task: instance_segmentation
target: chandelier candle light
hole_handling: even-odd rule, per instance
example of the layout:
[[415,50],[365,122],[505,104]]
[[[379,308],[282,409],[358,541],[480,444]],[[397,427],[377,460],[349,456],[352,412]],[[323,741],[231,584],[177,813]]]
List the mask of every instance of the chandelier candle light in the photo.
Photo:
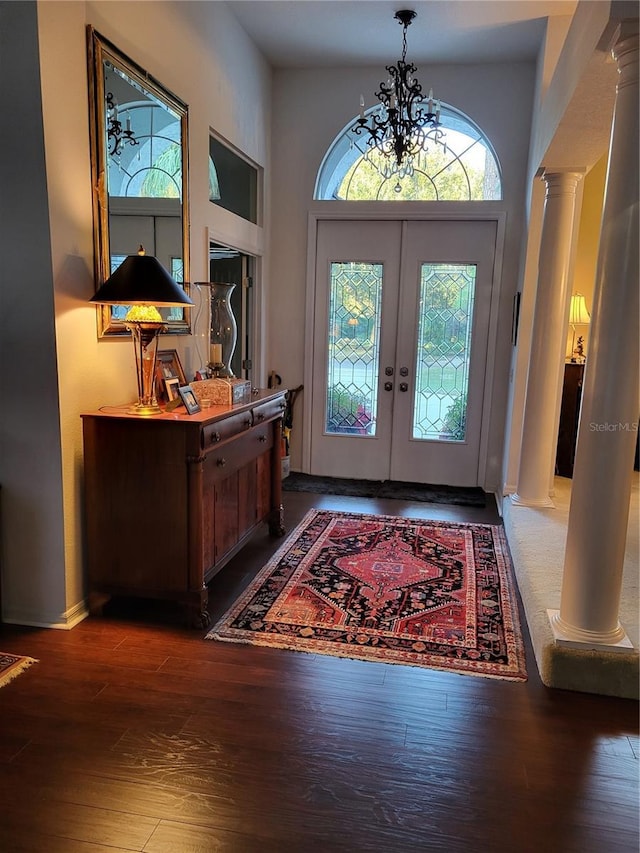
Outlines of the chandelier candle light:
[[[415,77],[416,66],[406,62],[407,40],[407,29],[416,16],[416,12],[409,10],[400,10],[394,16],[403,27],[403,39],[402,58],[394,65],[385,66],[389,76],[386,83],[382,82],[379,89],[375,94],[380,102],[377,112],[373,112],[369,120],[365,114],[364,96],[360,96],[360,114],[351,131],[358,136],[364,133],[368,151],[376,150],[385,158],[381,173],[386,179],[396,175],[399,180],[414,173],[414,157],[421,152],[427,151],[430,142],[439,142],[444,136],[440,122],[441,104],[434,98],[432,88],[425,100],[422,87]],[[401,189],[398,182],[396,192]]]

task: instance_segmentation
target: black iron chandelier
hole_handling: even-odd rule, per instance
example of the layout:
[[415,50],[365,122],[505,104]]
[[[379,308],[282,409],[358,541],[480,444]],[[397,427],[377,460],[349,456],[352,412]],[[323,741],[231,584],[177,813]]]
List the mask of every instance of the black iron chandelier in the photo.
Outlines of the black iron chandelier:
[[131,129],[131,124],[129,115],[127,115],[125,128],[119,120],[118,105],[112,93],[106,92],[106,100],[108,116],[107,123],[107,141],[110,155],[115,156],[121,153],[123,144],[127,143],[132,146],[138,145],[139,143]]
[[407,40],[407,29],[416,16],[416,12],[411,10],[400,10],[393,16],[403,26],[403,39],[402,58],[394,65],[385,66],[389,76],[386,83],[382,82],[379,89],[375,94],[380,102],[378,109],[367,118],[365,114],[364,97],[360,97],[360,116],[352,127],[352,132],[356,135],[364,134],[367,145],[366,156],[375,149],[383,156],[382,165],[378,167],[384,178],[412,176],[414,169],[414,158],[421,152],[427,151],[430,143],[439,142],[444,135],[440,121],[441,101],[435,101],[432,89],[426,98],[422,91],[422,87],[415,77],[416,66],[406,62]]

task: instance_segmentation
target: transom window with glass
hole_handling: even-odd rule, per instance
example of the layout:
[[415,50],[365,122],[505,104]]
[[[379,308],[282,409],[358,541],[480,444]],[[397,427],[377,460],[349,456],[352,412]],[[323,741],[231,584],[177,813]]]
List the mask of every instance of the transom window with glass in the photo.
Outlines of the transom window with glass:
[[414,158],[412,173],[402,178],[388,174],[386,159],[375,150],[369,150],[365,141],[351,133],[352,121],[339,135],[327,153],[319,170],[314,196],[318,200],[375,201],[466,201],[499,200],[503,197],[499,165],[490,143],[478,126],[462,113],[449,106],[442,105],[440,120],[444,133],[441,139],[432,142],[426,152],[422,152]]
[[257,167],[211,135],[209,142],[209,201],[218,205],[252,223],[258,224],[258,207],[259,171]]

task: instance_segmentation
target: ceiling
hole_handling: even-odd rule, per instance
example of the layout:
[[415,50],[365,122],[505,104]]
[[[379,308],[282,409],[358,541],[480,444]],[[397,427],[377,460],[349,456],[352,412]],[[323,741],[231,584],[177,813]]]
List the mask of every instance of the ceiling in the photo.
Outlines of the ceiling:
[[227,4],[245,30],[274,67],[365,66],[395,62],[401,53],[403,29],[393,18],[396,11],[407,8],[417,11],[417,17],[409,27],[407,39],[407,59],[417,64],[434,63],[470,63],[535,60],[545,31],[546,17],[572,15],[578,0],[407,0],[249,0],[227,0]]

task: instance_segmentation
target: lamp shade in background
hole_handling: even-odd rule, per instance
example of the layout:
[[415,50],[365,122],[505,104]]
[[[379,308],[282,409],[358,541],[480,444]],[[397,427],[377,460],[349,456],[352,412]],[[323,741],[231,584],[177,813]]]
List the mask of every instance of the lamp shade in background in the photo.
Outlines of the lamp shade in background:
[[166,327],[157,308],[185,305],[194,305],[192,301],[155,257],[146,255],[141,246],[137,255],[129,255],[99,289],[90,301],[97,304],[126,305],[131,306],[125,318],[125,327],[131,331],[134,346],[138,387],[138,400],[131,410],[133,414],[150,415],[161,413],[162,409],[158,406],[155,391],[155,372],[158,333]]
[[574,326],[577,325],[588,325],[590,322],[590,315],[586,306],[585,298],[581,293],[576,293],[571,296],[569,318],[569,324]]
[[588,325],[590,322],[590,315],[587,309],[585,298],[581,293],[574,293],[571,297],[569,313],[569,324],[572,329],[572,339],[570,359],[573,362],[584,362],[585,358],[583,339],[581,335],[578,339],[578,345],[576,349],[576,325]]

